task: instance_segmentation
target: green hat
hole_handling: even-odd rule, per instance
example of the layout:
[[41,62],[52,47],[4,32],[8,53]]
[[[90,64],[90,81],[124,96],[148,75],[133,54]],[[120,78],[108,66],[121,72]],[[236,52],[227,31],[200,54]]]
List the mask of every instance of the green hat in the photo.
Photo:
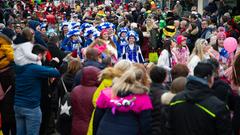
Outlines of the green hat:
[[160,29],[163,29],[166,25],[166,21],[164,20],[160,20],[159,25]]
[[234,17],[234,21],[237,23],[240,23],[240,15]]

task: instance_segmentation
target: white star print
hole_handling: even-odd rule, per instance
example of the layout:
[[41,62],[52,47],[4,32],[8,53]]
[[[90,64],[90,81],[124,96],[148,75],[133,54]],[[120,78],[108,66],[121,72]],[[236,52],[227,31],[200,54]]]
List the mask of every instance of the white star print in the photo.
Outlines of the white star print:
[[69,111],[71,108],[71,106],[68,106],[67,100],[64,104],[64,105],[61,106],[61,110],[60,115],[64,114],[64,113],[68,115],[70,115]]

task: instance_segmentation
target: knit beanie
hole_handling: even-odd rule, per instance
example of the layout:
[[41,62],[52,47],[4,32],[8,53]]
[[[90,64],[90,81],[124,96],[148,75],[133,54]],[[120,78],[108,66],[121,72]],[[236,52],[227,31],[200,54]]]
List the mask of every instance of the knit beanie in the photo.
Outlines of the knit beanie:
[[187,38],[181,35],[179,35],[176,40],[178,45],[180,45],[183,41],[187,39]]
[[217,39],[224,38],[225,39],[226,38],[226,34],[223,32],[218,32],[217,37]]

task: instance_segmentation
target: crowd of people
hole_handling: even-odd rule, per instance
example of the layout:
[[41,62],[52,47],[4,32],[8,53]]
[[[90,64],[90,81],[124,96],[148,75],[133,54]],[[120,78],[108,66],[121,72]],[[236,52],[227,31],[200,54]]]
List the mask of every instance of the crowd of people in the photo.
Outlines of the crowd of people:
[[53,134],[70,135],[172,135],[180,134],[185,135],[240,135],[240,16],[236,11],[232,10],[221,0],[217,3],[213,0],[205,7],[202,14],[198,13],[197,6],[193,5],[190,12],[184,11],[185,0],[174,1],[170,6],[163,5],[160,1],[149,0],[145,1],[137,1],[133,0],[126,3],[119,0],[114,1],[108,0],[91,3],[77,1],[73,4],[65,2],[33,0],[27,1],[23,0],[9,1],[0,0],[0,135],[49,135]]

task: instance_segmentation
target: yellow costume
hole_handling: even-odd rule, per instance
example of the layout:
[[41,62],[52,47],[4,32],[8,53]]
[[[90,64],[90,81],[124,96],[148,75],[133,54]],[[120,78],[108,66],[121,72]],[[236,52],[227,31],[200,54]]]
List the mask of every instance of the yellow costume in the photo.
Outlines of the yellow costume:
[[4,69],[4,68],[8,67],[8,66],[12,61],[13,63],[14,57],[13,53],[14,55],[14,53],[11,40],[6,36],[2,34],[0,34],[0,70]]
[[[116,72],[113,68],[107,68],[103,70],[100,76],[101,80],[103,80],[95,92],[93,96],[92,102],[94,107],[96,107],[96,103],[99,96],[102,90],[104,90],[104,89],[112,86],[112,79],[117,76],[120,76],[120,72],[119,74],[117,70]],[[94,108],[94,111],[93,111],[91,119],[89,124],[88,131],[87,135],[92,135],[93,133],[93,122],[95,110]]]

